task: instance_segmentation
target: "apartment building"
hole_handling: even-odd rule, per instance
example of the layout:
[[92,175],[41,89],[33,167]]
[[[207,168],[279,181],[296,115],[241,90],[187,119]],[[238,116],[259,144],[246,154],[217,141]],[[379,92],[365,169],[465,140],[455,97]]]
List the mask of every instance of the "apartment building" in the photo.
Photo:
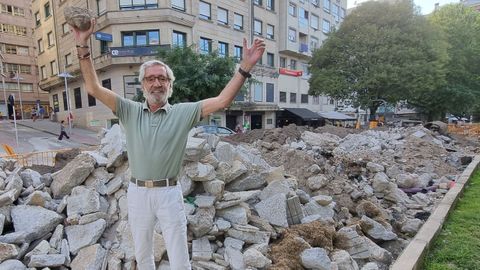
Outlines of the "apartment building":
[[[258,83],[252,84],[246,95],[239,95],[228,109],[212,114],[209,118],[218,124],[234,128],[237,122],[250,121],[252,128],[272,128],[276,126],[278,112],[290,108],[303,108],[313,111],[328,111],[334,109],[335,103],[327,97],[308,96],[308,63],[314,49],[319,47],[333,27],[338,27],[345,15],[346,0],[293,0],[289,1],[261,0],[120,0],[116,1],[98,0],[33,0],[32,7],[34,14],[40,13],[42,24],[35,30],[34,38],[37,43],[52,41],[37,58],[41,76],[40,87],[49,91],[50,103],[60,119],[66,119],[69,109],[73,115],[75,124],[94,129],[107,126],[117,121],[115,116],[102,104],[87,94],[79,69],[74,41],[63,16],[63,9],[70,5],[88,8],[97,14],[97,31],[90,42],[94,64],[102,85],[127,98],[132,98],[141,88],[138,78],[138,69],[141,63],[156,58],[157,49],[168,49],[174,46],[194,45],[199,53],[208,53],[217,50],[220,55],[229,55],[239,59],[242,53],[242,38],[246,37],[250,40],[258,36],[266,39],[266,51],[262,60],[251,72]],[[54,19],[46,22],[41,16],[46,7],[51,7]]]
[[466,6],[471,7],[478,11],[480,11],[480,0],[461,0],[462,3]]
[[[16,114],[19,119],[22,115],[22,110],[25,118],[30,118],[32,108],[43,106],[48,106],[48,93],[43,91],[38,86],[37,68],[35,58],[35,45],[31,38],[33,34],[33,23],[32,14],[30,6],[31,0],[19,0],[15,1],[7,0],[0,0],[0,70],[3,75],[3,80],[0,81],[0,110],[2,117],[8,117],[8,99],[10,96],[14,97]],[[13,111],[11,111],[11,115],[13,118]]]

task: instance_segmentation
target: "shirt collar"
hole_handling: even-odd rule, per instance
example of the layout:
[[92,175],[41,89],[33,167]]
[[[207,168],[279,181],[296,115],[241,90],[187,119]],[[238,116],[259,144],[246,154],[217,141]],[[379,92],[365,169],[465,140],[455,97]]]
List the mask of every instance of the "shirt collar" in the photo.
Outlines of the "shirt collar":
[[[153,112],[154,113],[160,110],[163,110],[168,113],[170,110],[172,106],[172,105],[169,104],[167,100],[167,103],[162,107]],[[146,99],[142,104],[143,110],[146,111],[144,110],[150,111],[150,107],[149,109]]]

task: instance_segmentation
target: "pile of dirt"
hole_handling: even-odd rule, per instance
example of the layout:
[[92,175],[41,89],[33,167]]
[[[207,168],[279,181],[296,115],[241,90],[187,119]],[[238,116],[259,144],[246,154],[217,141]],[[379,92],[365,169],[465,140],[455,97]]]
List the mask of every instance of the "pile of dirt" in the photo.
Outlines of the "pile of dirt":
[[304,269],[300,261],[300,255],[305,249],[313,247],[320,247],[330,251],[333,251],[333,239],[335,235],[335,229],[333,226],[329,226],[319,221],[316,221],[304,224],[294,225],[284,231],[280,239],[276,242],[272,243],[271,248],[271,259],[274,264],[270,269],[274,270],[293,269]]
[[262,140],[266,142],[276,142],[280,144],[284,144],[287,138],[294,140],[299,139],[302,133],[307,130],[312,131],[314,129],[304,126],[296,126],[295,124],[291,124],[282,128],[266,129],[256,129],[243,133],[236,134],[228,137],[228,141],[237,142],[248,143],[252,143],[258,140]]

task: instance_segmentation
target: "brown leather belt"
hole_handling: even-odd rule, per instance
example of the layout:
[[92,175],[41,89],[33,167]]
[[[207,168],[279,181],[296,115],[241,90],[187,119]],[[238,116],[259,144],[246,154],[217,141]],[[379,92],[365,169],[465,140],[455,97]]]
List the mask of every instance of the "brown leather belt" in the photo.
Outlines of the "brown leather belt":
[[153,180],[139,180],[133,177],[131,177],[130,182],[134,183],[135,184],[139,187],[145,187],[149,188],[158,187],[162,187],[175,186],[177,183],[177,179],[176,177],[163,179]]

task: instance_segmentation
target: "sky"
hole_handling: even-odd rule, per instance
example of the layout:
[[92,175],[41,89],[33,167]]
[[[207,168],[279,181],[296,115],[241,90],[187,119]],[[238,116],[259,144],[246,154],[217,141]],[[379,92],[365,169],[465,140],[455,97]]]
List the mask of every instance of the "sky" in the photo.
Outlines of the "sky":
[[[452,3],[456,3],[461,2],[458,0],[414,0],[415,4],[421,7],[421,10],[422,14],[428,14],[432,12],[436,3],[439,3],[441,7],[442,5]],[[355,2],[358,4],[366,1],[368,0],[347,0],[347,4],[348,8],[355,6]]]

